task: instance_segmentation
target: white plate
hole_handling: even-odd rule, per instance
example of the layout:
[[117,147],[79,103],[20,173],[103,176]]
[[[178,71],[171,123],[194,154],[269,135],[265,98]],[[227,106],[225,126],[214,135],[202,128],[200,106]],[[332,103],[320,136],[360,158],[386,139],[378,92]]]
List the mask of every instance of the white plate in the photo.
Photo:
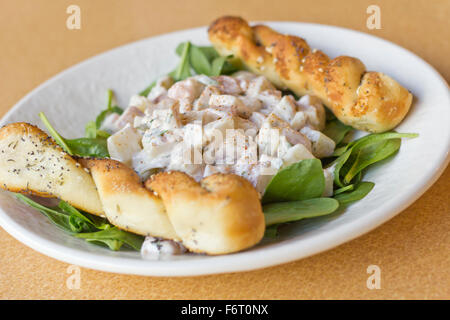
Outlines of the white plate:
[[[280,239],[274,242],[264,242],[247,251],[221,256],[185,255],[157,261],[142,260],[138,252],[114,252],[92,245],[63,233],[53,225],[41,214],[19,203],[5,192],[0,192],[0,224],[8,232],[20,241],[36,250],[59,260],[93,269],[122,273],[161,276],[175,276],[198,275],[249,270],[275,265],[306,257],[331,248],[362,235],[388,220],[407,207],[430,187],[447,165],[450,142],[450,99],[448,85],[431,66],[407,50],[384,40],[362,33],[336,27],[301,23],[275,22],[267,24],[281,32],[299,35],[306,39],[313,48],[319,48],[332,57],[339,55],[356,56],[364,62],[369,70],[385,72],[397,80],[414,94],[413,108],[403,123],[396,129],[400,132],[416,132],[420,134],[419,138],[404,141],[400,151],[394,158],[369,171],[364,180],[376,182],[375,188],[365,199],[353,205],[343,213],[299,222],[284,228]],[[85,122],[93,119],[104,106],[106,91],[110,87],[117,93],[119,105],[126,106],[130,96],[143,89],[158,76],[165,74],[174,68],[178,60],[174,53],[175,46],[183,41],[190,40],[197,44],[208,44],[206,28],[197,28],[147,39],[126,45],[90,59],[65,71],[41,85],[20,101],[2,120],[2,124],[19,121],[24,121],[40,125],[37,114],[43,110],[55,126],[65,137],[77,137],[83,135]]]

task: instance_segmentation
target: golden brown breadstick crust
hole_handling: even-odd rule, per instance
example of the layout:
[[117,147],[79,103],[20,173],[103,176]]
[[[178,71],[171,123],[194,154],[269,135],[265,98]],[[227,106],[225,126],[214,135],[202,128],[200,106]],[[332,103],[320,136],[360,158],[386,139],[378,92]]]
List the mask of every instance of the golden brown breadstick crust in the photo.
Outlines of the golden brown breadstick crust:
[[154,191],[162,198],[170,220],[176,232],[181,239],[184,245],[194,252],[203,252],[214,255],[235,252],[248,248],[258,243],[264,235],[265,223],[260,201],[257,192],[247,180],[234,174],[216,174],[206,177],[199,183],[184,172],[163,172],[153,176],[145,182],[146,187]]
[[339,120],[358,129],[373,132],[382,132],[390,130],[399,124],[409,111],[412,101],[412,95],[392,78],[380,72],[367,72],[363,63],[357,58],[342,56],[332,59],[319,50],[311,50],[305,40],[296,36],[281,34],[266,26],[258,25],[251,27],[243,18],[226,16],[218,19],[212,23],[208,31],[210,40],[218,52],[222,55],[234,55],[236,63],[242,63],[251,71],[265,76],[278,87],[282,89],[288,88],[300,96],[308,94],[315,95],[337,116]]

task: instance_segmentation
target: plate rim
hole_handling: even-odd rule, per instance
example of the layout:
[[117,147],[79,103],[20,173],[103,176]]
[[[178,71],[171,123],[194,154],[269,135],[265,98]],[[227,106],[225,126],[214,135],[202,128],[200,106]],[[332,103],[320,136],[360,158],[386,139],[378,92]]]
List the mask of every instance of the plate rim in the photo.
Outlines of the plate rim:
[[[361,217],[351,223],[335,227],[332,232],[320,235],[320,241],[315,241],[316,245],[311,248],[304,248],[300,251],[291,252],[296,246],[296,242],[293,238],[287,243],[270,246],[263,249],[265,257],[261,257],[261,252],[249,250],[229,255],[215,256],[200,260],[158,261],[139,260],[122,257],[118,260],[112,256],[102,256],[98,259],[98,254],[72,248],[38,236],[33,232],[27,230],[13,220],[0,207],[0,226],[12,236],[29,247],[54,259],[92,269],[109,272],[149,276],[194,276],[255,270],[298,260],[331,249],[371,231],[392,218],[408,207],[426,192],[436,181],[446,168],[450,160],[450,136],[447,141],[447,151],[439,157],[440,161],[434,165],[434,169],[431,175],[396,202],[386,213],[381,210],[373,210],[370,215]],[[207,26],[186,29],[182,29],[133,41],[105,51],[83,60],[49,78],[28,93],[3,115],[0,121],[1,126],[5,124],[5,120],[19,108],[32,96],[42,88],[49,85],[73,70],[122,48],[135,45],[142,42],[163,37],[182,32],[193,32],[201,30],[206,30]],[[382,42],[387,45],[392,46],[415,58],[426,66],[428,70],[448,88],[447,82],[439,72],[429,63],[414,53],[392,42],[368,33],[342,27],[323,24],[298,22],[294,21],[256,21],[251,23],[264,23],[270,25],[285,25],[310,26],[316,28],[330,28],[335,30],[348,32]],[[244,258],[244,263],[235,263]],[[133,263],[126,264],[126,259]],[[198,267],[199,262],[202,266]],[[184,267],[180,268],[181,263]]]

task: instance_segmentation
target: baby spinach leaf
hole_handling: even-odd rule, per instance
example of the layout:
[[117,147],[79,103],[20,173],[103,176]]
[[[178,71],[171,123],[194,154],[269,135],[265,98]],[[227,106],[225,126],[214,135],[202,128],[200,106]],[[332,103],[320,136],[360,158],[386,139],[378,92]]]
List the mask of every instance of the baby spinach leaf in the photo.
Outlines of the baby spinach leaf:
[[72,231],[76,233],[84,232],[88,232],[95,231],[96,229],[94,225],[84,216],[74,208],[72,207],[75,210],[71,211],[65,211],[68,209],[63,209],[63,205],[67,205],[71,207],[69,204],[63,201],[60,201],[59,205],[58,203],[58,208],[62,210],[64,212],[69,215],[69,221],[71,225]]
[[97,129],[95,121],[90,121],[86,124],[85,129],[85,137],[88,138],[96,138],[97,134]]
[[[219,55],[215,49],[211,46],[195,46],[196,47],[197,47],[208,60],[210,63],[214,58],[219,57]],[[175,51],[178,56],[181,56],[183,52],[184,47],[186,43],[187,42],[182,42],[177,46]],[[194,46],[195,45],[191,44],[191,46]]]
[[57,207],[49,208],[40,204],[21,194],[16,194],[17,199],[42,213],[49,218],[49,220],[65,231],[76,237],[85,239],[87,241],[96,244],[106,245],[112,250],[119,250],[124,243],[139,251],[144,237],[121,230],[107,222],[107,220],[96,216],[91,215],[85,212],[81,212],[68,203],[61,200]]
[[335,165],[334,173],[334,183],[338,186],[342,188],[344,185],[342,181],[341,182],[340,171],[341,169],[350,157],[352,151],[351,149],[346,151],[331,164],[331,165]]
[[329,214],[335,211],[339,206],[339,202],[332,198],[316,198],[298,201],[274,203],[268,204],[263,206],[263,211],[264,213],[266,226],[271,226],[276,224],[295,221],[303,219],[321,216]]
[[342,147],[336,149],[333,155],[339,157],[330,164],[332,165],[336,165],[334,172],[334,181],[337,186],[341,188],[352,182],[353,178],[356,177],[358,181],[361,177],[359,174],[369,165],[382,160],[393,154],[399,149],[401,141],[400,138],[413,138],[419,136],[416,134],[407,133],[385,132],[387,133],[374,134],[370,134],[354,141]]
[[64,151],[70,155],[73,155],[72,151],[66,143],[66,140],[61,136],[59,134],[53,127],[50,123],[48,119],[43,112],[39,112],[39,116],[41,120],[55,141]]
[[[18,199],[31,207],[35,208],[49,218],[51,222],[52,222],[65,231],[71,233],[93,231],[96,229],[95,226],[90,223],[91,222],[69,204],[63,201],[60,201],[57,207],[46,207],[21,194],[16,194],[17,199]],[[69,211],[68,208],[73,208],[73,209]]]
[[88,138],[102,138],[106,139],[111,135],[107,132],[102,130],[97,129],[97,127],[95,121],[90,121],[86,124],[85,129],[85,137]]
[[212,61],[214,59],[219,56],[218,52],[216,51],[214,47],[210,46],[199,46],[198,48],[202,51],[205,56],[207,57],[208,61]]
[[362,171],[361,171],[352,179],[352,183],[356,185],[357,184],[361,181],[362,177]]
[[215,58],[212,62],[211,72],[211,76],[217,76],[221,75],[222,71],[226,61],[227,57],[220,56],[220,57]]
[[104,218],[99,217],[95,215],[93,215],[83,211],[81,212],[77,209],[68,203],[62,200],[61,200],[58,205],[60,209],[68,214],[75,216],[79,218],[87,223],[97,229],[103,230],[111,228],[114,225],[112,225]]
[[419,135],[415,133],[405,133],[389,132],[385,132],[387,133],[371,134],[367,135],[351,142],[344,146],[336,149],[332,156],[340,156],[349,149],[353,149],[354,151],[358,151],[359,149],[368,145],[379,141],[400,138],[414,138]]
[[16,198],[28,205],[36,209],[45,215],[52,222],[62,229],[69,233],[86,231],[90,231],[95,230],[86,223],[86,219],[80,214],[75,214],[72,212],[65,211],[63,206],[66,205],[72,207],[67,203],[61,200],[57,207],[49,208],[44,206],[21,194],[16,194]]
[[71,224],[78,227],[76,232],[83,232],[94,231],[99,228],[97,224],[95,223],[85,215],[84,215],[74,207],[68,203],[62,200],[61,200],[58,205],[59,210],[60,209],[67,214],[70,215]]
[[73,232],[73,228],[72,228],[69,220],[70,216],[61,211],[56,208],[49,208],[42,205],[21,194],[15,194],[16,198],[20,201],[37,210],[46,216],[49,220],[62,229],[68,232]]
[[[112,227],[107,229],[95,232],[87,233],[81,233],[75,234],[76,237],[85,239],[88,241],[100,241],[106,244],[111,244],[111,240],[119,241],[128,245],[136,250],[140,250],[144,239],[144,237],[121,230],[116,227]],[[109,246],[113,250],[117,250],[121,247],[118,243],[114,243],[113,247]]]
[[353,191],[349,192],[341,193],[334,196],[334,199],[338,200],[341,205],[346,205],[355,201],[361,200],[363,198],[372,190],[375,184],[371,182],[368,182],[365,181],[361,182],[355,187]]
[[346,186],[335,190],[333,194],[335,195],[349,191],[353,190],[354,188],[354,184],[351,184]]
[[61,136],[52,126],[47,118],[44,113],[40,112],[39,115],[44,124],[53,138],[57,144],[61,146],[64,151],[70,155],[74,155],[84,157],[84,156],[104,158],[109,157],[106,140],[105,138],[88,138],[66,139]]
[[360,149],[357,157],[353,164],[346,174],[344,178],[344,183],[347,184],[360,172],[368,166],[372,164],[387,158],[395,153],[399,150],[401,143],[401,139],[389,139],[391,140],[381,141],[374,143],[370,144]]
[[109,109],[104,109],[106,110],[101,111],[96,118],[95,122],[96,124],[96,128],[100,128],[105,119],[111,112]]
[[109,248],[110,250],[115,251],[119,251],[122,246],[124,242],[119,240],[111,239],[86,239],[84,240],[95,245],[101,246],[105,246]]
[[[177,81],[182,80],[190,76],[190,68],[192,67],[196,74],[203,74],[209,76],[218,76],[222,74],[230,74],[239,70],[240,69],[228,61],[228,59],[233,56],[224,57],[220,56],[212,46],[198,46],[194,45],[189,42],[182,42],[177,46],[175,51],[177,55],[181,57],[180,63],[176,70],[173,71],[169,74]],[[188,61],[184,60],[185,49],[189,46]],[[177,71],[181,73],[177,75]],[[180,70],[184,68],[185,70],[181,71]]]
[[348,159],[344,164],[339,172],[339,178],[342,183],[344,186],[348,184],[349,184],[349,182],[345,182],[344,179],[344,178],[349,170],[350,170],[354,162],[355,163],[358,159],[360,154],[359,150],[358,152],[352,153],[351,151],[350,156]]
[[347,134],[348,133],[354,129],[350,126],[348,126],[339,121],[340,120],[334,119],[336,120],[328,121],[324,130],[323,133],[334,141],[337,145],[342,142],[342,141]]
[[71,215],[70,217],[69,215],[69,221],[72,228],[72,231],[76,233],[84,232],[88,232],[93,231],[93,228],[85,221],[76,216]]
[[175,51],[178,56],[181,56],[185,47],[185,46],[187,43],[188,42],[183,42],[179,44],[178,45],[175,50]]
[[211,65],[208,59],[202,50],[198,49],[200,48],[192,44],[190,51],[190,63],[192,67],[197,74],[203,74],[209,76],[211,73]]
[[78,139],[65,140],[67,144],[71,150],[73,154],[82,157],[87,157],[108,158],[109,154],[107,146],[107,140],[104,138],[76,138]]
[[265,238],[276,238],[278,234],[278,229],[279,225],[277,224],[275,225],[273,225],[266,227],[264,235]]
[[344,154],[348,149],[348,144],[346,145],[344,145],[340,147],[337,147],[334,151],[331,157],[338,157]]
[[178,81],[183,80],[191,76],[190,68],[191,68],[189,61],[189,55],[191,44],[189,41],[185,43],[183,43],[183,49],[181,55],[181,59],[176,69],[170,73],[168,74],[176,81]]
[[[222,69],[220,73],[220,75],[228,75],[236,72],[242,69],[243,68],[238,66],[233,63],[232,63],[230,59],[233,58],[233,55],[228,55],[230,56],[227,56],[225,61],[222,67]],[[296,97],[295,94],[292,96]]]
[[321,163],[319,159],[306,159],[282,169],[275,175],[269,183],[264,194],[262,201],[264,204],[272,202],[291,201],[302,200],[320,197],[322,195],[325,185],[325,180]]
[[117,106],[116,103],[117,103],[113,92],[110,88],[107,91],[107,108],[101,112],[100,113],[97,117],[95,121],[97,129],[99,129],[107,116],[112,113],[116,113],[121,114],[123,113],[123,109]]
[[99,129],[106,118],[109,115],[113,113],[122,114],[124,110],[117,106],[114,106],[102,111],[101,111],[99,115],[97,116],[95,121],[97,129]]
[[96,130],[96,137],[99,138],[107,139],[108,138],[112,135],[111,134],[105,131],[101,130]]

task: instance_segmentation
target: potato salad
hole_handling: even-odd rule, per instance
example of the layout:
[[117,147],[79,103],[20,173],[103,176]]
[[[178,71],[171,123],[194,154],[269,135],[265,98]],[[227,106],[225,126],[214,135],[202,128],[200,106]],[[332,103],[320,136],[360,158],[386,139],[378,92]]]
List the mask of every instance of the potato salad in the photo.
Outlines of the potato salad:
[[[177,170],[185,172],[199,180],[214,173],[233,173],[244,177],[252,183],[261,195],[264,191],[266,186],[279,169],[305,159],[329,157],[335,149],[335,142],[321,132],[325,126],[325,111],[320,101],[313,96],[306,95],[297,101],[291,94],[283,95],[282,91],[278,90],[264,77],[245,71],[240,71],[230,76],[223,75],[215,77],[202,75],[194,76],[175,83],[168,77],[160,78],[147,97],[139,96],[132,96],[128,107],[120,116],[114,112],[104,122],[102,129],[113,133],[108,139],[107,144],[111,158],[130,165],[144,180],[153,172]],[[324,196],[332,195],[332,172],[325,168],[326,186]],[[186,160],[185,153],[188,147],[202,157],[194,162],[191,156]],[[228,147],[234,152],[227,152]]]

